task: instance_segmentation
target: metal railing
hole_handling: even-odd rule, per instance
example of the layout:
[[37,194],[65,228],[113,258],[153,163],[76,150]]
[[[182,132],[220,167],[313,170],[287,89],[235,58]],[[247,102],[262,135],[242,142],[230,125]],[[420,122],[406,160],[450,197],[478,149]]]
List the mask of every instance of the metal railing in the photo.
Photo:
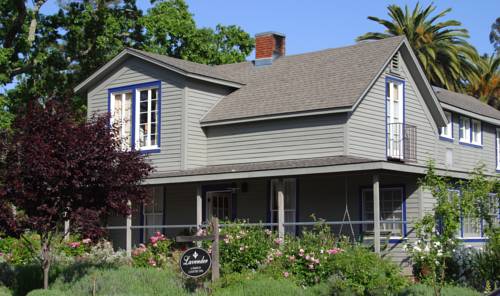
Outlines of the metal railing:
[[416,126],[403,123],[389,123],[387,126],[387,155],[389,159],[402,161],[407,162],[415,162],[417,159],[417,130]]

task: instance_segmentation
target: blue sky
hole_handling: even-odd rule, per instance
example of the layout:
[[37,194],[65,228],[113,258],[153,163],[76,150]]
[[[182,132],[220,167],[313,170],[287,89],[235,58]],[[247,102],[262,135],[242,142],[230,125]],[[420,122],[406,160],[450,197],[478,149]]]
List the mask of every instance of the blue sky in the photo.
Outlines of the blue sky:
[[[187,0],[198,26],[214,27],[219,23],[226,25],[234,24],[238,25],[251,34],[267,31],[278,31],[287,35],[287,54],[294,54],[353,44],[356,37],[368,31],[381,31],[383,27],[367,19],[368,15],[386,18],[388,13],[386,8],[389,4],[408,5],[413,8],[417,1],[355,0],[342,1],[326,0],[322,1],[290,0]],[[480,53],[491,53],[493,49],[488,38],[491,26],[495,19],[500,16],[500,0],[436,0],[437,11],[453,8],[446,18],[455,19],[461,21],[464,27],[469,30],[471,37],[469,41],[477,48]],[[49,0],[48,4],[43,7],[43,12],[53,12],[57,10],[57,0]],[[151,6],[149,0],[137,0],[138,5],[141,9],[145,10]],[[426,5],[432,2],[424,0],[421,4]]]

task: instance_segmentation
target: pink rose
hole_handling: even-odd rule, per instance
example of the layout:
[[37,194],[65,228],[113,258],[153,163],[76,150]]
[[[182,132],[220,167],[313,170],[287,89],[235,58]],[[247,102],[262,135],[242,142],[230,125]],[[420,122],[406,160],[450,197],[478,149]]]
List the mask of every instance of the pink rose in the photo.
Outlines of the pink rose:
[[289,273],[285,271],[284,273],[283,271],[283,275],[286,279],[287,278],[289,277]]
[[70,242],[69,245],[71,248],[77,248],[81,245],[80,242]]
[[283,239],[281,238],[276,238],[274,241],[275,243],[279,245],[283,244]]
[[157,264],[155,260],[151,258],[150,260],[149,258],[148,264],[151,266],[155,267]]
[[81,241],[85,244],[89,244],[93,241],[89,238],[85,238],[87,239],[84,239]]

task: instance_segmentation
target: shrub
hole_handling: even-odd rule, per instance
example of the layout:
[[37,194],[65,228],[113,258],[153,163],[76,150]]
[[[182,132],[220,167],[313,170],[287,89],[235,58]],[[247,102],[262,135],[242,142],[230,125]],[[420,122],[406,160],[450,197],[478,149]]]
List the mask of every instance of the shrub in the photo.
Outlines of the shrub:
[[[435,296],[434,288],[426,285],[421,284],[417,284],[408,287],[402,291],[401,291],[399,295],[404,296]],[[454,286],[444,286],[441,291],[441,296],[453,296],[457,295],[464,296],[478,296],[482,295],[478,292],[467,288]]]
[[156,234],[149,239],[149,243],[146,245],[141,243],[138,248],[134,249],[132,252],[132,257],[134,266],[139,267],[165,267],[167,264],[167,258],[170,254],[170,247],[173,243],[158,231]]
[[[6,262],[13,265],[28,264],[34,261],[36,255],[31,252],[26,241],[22,239],[19,239],[11,237],[6,237],[4,238],[0,238],[0,262]],[[31,246],[34,246],[34,251],[37,252],[40,248],[39,241],[39,237],[36,235],[32,235],[29,233],[23,236],[26,240],[31,242]]]
[[96,295],[188,295],[183,288],[182,281],[171,271],[167,269],[134,268],[132,267],[122,267],[114,269],[98,269],[88,270],[84,276],[80,278],[75,278],[68,282],[62,280],[58,280],[53,284],[51,288],[56,290],[65,291],[67,295],[82,296],[92,295],[94,291]]
[[36,289],[38,290],[34,290],[27,294],[27,296],[62,296],[67,295],[66,293],[58,290],[52,290]]
[[[274,233],[268,230],[264,230],[260,227],[250,227],[244,225],[245,221],[237,221],[236,223],[222,222],[229,225],[222,228],[220,233],[227,237],[220,241],[220,251],[221,271],[224,273],[241,272],[249,269],[256,270],[266,258],[270,249],[274,246],[276,237]],[[210,243],[205,242],[204,246],[210,250]]]
[[0,285],[0,296],[8,296],[12,295],[11,291],[6,287]]
[[241,274],[231,275],[221,279],[217,286],[214,287],[213,292],[213,296],[237,296],[241,295],[248,296],[263,296],[270,295],[268,296],[283,295],[289,296],[298,295],[305,295],[306,293],[303,288],[299,287],[291,281],[286,279],[276,279],[253,273],[245,273]]

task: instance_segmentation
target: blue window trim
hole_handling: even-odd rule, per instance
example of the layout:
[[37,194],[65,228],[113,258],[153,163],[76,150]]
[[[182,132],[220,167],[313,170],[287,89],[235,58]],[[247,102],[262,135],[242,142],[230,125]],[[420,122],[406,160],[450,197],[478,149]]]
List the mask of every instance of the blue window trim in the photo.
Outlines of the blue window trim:
[[444,112],[449,112],[451,117],[450,119],[451,127],[451,137],[446,137],[441,135],[441,129],[439,132],[439,136],[440,140],[445,141],[447,141],[453,143],[454,141],[454,113],[450,111],[446,111]]
[[[460,145],[476,148],[482,149],[483,147],[483,122],[479,120],[470,118],[470,117],[459,114],[459,134],[458,141]],[[472,120],[476,120],[480,122],[481,126],[481,144],[473,144],[472,141],[472,136],[473,132],[472,125]],[[468,142],[464,142],[460,140],[460,132],[463,125],[463,118],[465,118],[469,120],[470,131],[469,140]]]
[[[389,75],[385,77],[385,96],[384,100],[385,110],[385,115],[384,119],[385,125],[385,147],[386,159],[390,157],[389,156],[387,152],[388,150],[388,140],[387,133],[388,129],[387,120],[387,98],[389,95],[389,91],[387,87],[387,83],[391,81],[395,82],[400,83],[403,85],[403,99],[402,97],[403,103],[403,130],[404,130],[406,123],[406,99],[405,80],[398,78],[393,77]],[[403,155],[403,158],[405,158],[405,155]],[[404,154],[404,150],[403,148],[403,152]]]
[[[500,127],[496,126],[495,129],[495,161],[496,159],[495,165],[495,169],[497,173],[500,173],[499,161],[498,156],[498,151],[500,148],[498,145],[498,141],[499,137],[498,136],[500,129]],[[499,220],[500,218],[500,210],[499,212]]]
[[129,91],[132,93],[132,121],[131,144],[132,150],[135,150],[136,117],[136,89],[155,87],[158,89],[158,98],[157,96],[158,112],[157,135],[158,148],[150,149],[145,149],[139,150],[141,154],[145,154],[158,153],[161,151],[161,114],[161,100],[162,96],[161,87],[161,81],[157,81],[147,82],[143,83],[135,84],[112,88],[108,88],[108,113],[111,114],[111,95],[118,92]]
[[[402,188],[402,209],[403,229],[402,238],[389,239],[389,243],[394,244],[403,243],[407,236],[407,224],[406,201],[406,184],[391,184],[389,185],[384,185],[379,187],[380,189],[397,188]],[[359,198],[360,204],[359,209],[360,219],[363,220],[363,196],[362,194],[363,190],[373,190],[373,186],[361,186],[359,189]],[[360,225],[359,228],[360,234],[363,230],[363,225]]]

